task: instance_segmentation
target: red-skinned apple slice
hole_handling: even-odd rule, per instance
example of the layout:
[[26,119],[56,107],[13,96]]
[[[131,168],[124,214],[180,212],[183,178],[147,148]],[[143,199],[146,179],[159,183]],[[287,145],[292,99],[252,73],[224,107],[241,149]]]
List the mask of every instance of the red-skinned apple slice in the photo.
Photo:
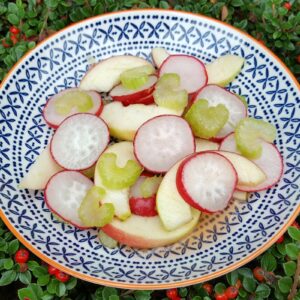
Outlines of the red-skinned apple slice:
[[[275,145],[261,140],[262,149],[262,153],[261,157],[252,161],[264,172],[267,177],[265,181],[261,183],[256,186],[251,187],[245,186],[239,186],[239,190],[249,192],[260,191],[268,189],[278,183],[282,176],[284,168],[283,163],[283,159],[279,151]],[[241,153],[237,149],[235,141],[234,132],[225,138],[220,145],[220,150],[230,151],[236,153]]]
[[141,186],[143,182],[149,177],[144,175],[145,176],[140,176],[136,183],[131,187],[129,195],[130,195],[129,202],[131,212],[136,215],[147,217],[155,216],[157,215],[156,206],[156,194],[154,194],[146,198],[143,197],[141,191]]
[[155,85],[157,81],[157,77],[155,76],[149,76],[147,83],[137,90],[131,90],[124,88],[121,84],[114,87],[111,91],[109,95],[111,96],[113,100],[121,102],[126,105],[140,103],[144,103],[139,100],[142,98],[144,98],[152,94]]
[[60,92],[49,99],[46,104],[43,110],[43,116],[47,124],[52,128],[57,129],[60,124],[68,117],[78,113],[89,113],[94,115],[99,116],[103,108],[103,104],[100,96],[97,92],[91,91],[83,91],[77,88],[72,88]]
[[51,141],[50,148],[51,154],[54,160],[62,167],[69,170],[84,170],[89,168],[95,164],[101,154],[105,149],[109,142],[109,131],[105,122],[100,118],[90,114],[76,114],[65,119],[53,136]]
[[234,131],[235,126],[237,125],[239,121],[247,116],[247,110],[245,106],[239,97],[223,88],[216,85],[207,85],[200,90],[194,97],[194,102],[200,99],[204,99],[208,101],[209,106],[215,106],[219,104],[223,104],[227,108],[229,112],[229,119],[225,125],[214,139],[216,141],[222,140],[225,136]]
[[237,184],[237,173],[230,161],[219,153],[209,151],[192,154],[184,160],[180,165],[177,172],[176,183],[178,191],[184,200],[193,207],[201,211],[210,213],[224,210],[227,206],[232,196]]
[[81,173],[76,171],[61,171],[52,176],[48,182],[46,186],[44,197],[47,205],[52,212],[60,218],[69,223],[77,227],[82,229],[87,227],[83,225],[80,219],[78,214],[78,210],[84,197],[89,189],[93,186],[93,182]]
[[186,121],[181,117],[169,115],[162,115],[149,120],[142,125],[137,132],[134,141],[134,152],[137,159],[144,168],[155,173],[160,173],[167,172],[176,162],[195,151],[195,141],[190,127]]
[[200,89],[207,84],[208,78],[205,66],[201,61],[196,58],[192,56],[186,55],[169,55],[164,61],[161,66],[159,70],[159,77],[166,73],[174,73],[180,75],[180,89],[186,90],[189,94],[194,93]]
[[158,48],[153,48],[151,51],[152,58],[154,63],[157,68],[161,68],[160,67],[164,61],[168,58],[170,54],[163,48],[156,47]]

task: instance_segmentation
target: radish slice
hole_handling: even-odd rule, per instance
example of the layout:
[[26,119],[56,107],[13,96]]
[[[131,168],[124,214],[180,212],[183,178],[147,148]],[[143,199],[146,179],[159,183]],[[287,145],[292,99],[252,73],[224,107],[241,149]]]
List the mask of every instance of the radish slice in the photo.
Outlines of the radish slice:
[[[265,174],[267,178],[265,181],[253,187],[245,186],[241,186],[239,185],[238,189],[242,191],[252,192],[256,191],[260,191],[268,189],[275,185],[279,181],[282,176],[283,172],[283,159],[279,151],[275,145],[261,140],[262,150],[262,155],[258,159],[252,160]],[[241,153],[237,149],[235,141],[234,134],[230,134],[224,139],[220,145],[219,150],[229,151],[237,153]]]
[[162,115],[149,120],[142,125],[137,132],[134,141],[134,151],[137,159],[143,167],[150,171],[157,173],[167,172],[176,162],[195,151],[195,141],[191,129],[186,121],[181,117],[169,115]]
[[152,94],[155,85],[157,81],[157,77],[155,76],[149,76],[147,83],[145,84],[140,88],[136,90],[131,90],[124,88],[121,84],[116,86],[111,90],[110,95],[111,96],[113,100],[122,102],[123,103],[127,105],[131,104],[140,103],[141,103],[139,100]]
[[208,78],[205,66],[201,61],[196,58],[192,56],[184,55],[171,55],[165,59],[159,70],[159,77],[166,73],[175,73],[179,75],[181,80],[180,89],[185,89],[189,94],[197,91],[207,84]]
[[234,129],[240,120],[247,116],[247,110],[243,103],[237,96],[223,88],[216,85],[207,85],[197,93],[194,99],[195,102],[199,99],[203,99],[207,100],[210,106],[215,106],[219,104],[223,104],[228,110],[230,112],[228,121],[218,134],[214,139],[218,141],[224,138],[225,136],[234,131]]
[[89,189],[93,186],[93,182],[85,176],[79,172],[73,171],[61,171],[50,178],[48,182],[46,187],[44,196],[46,204],[53,213],[57,215],[62,219],[67,222],[77,227],[82,228],[88,228],[84,226],[79,217],[78,210],[84,197]]
[[193,207],[204,212],[217,212],[225,209],[231,199],[237,183],[237,174],[233,166],[227,158],[217,153],[208,151],[194,154],[184,160],[179,167],[177,172],[176,183],[178,191],[184,200]]
[[91,91],[84,91],[80,89],[76,88],[72,88],[60,92],[48,100],[43,110],[43,116],[47,124],[51,127],[55,129],[68,117],[78,113],[89,113],[94,115],[99,116],[103,108],[103,104],[100,96],[97,92]]
[[60,126],[52,137],[50,148],[51,154],[55,161],[64,168],[70,170],[83,170],[88,168],[95,164],[101,154],[105,149],[109,142],[109,131],[105,122],[100,118],[90,114],[76,114],[66,119]]

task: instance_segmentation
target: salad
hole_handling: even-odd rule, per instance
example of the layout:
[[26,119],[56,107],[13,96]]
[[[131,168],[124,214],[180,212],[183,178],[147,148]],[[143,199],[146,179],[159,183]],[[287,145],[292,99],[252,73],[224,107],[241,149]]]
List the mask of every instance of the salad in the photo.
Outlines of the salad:
[[20,183],[20,188],[43,189],[45,202],[53,214],[58,218],[81,229],[98,228],[100,241],[107,247],[115,247],[119,243],[138,248],[151,248],[171,244],[190,234],[200,221],[200,214],[222,212],[231,200],[246,201],[249,193],[270,189],[280,180],[283,170],[283,159],[273,142],[276,137],[276,127],[265,121],[248,117],[247,104],[244,98],[231,92],[224,87],[240,73],[245,59],[234,55],[225,55],[206,65],[193,56],[176,54],[172,55],[162,48],[153,48],[152,53],[154,65],[139,57],[122,55],[109,58],[92,66],[82,79],[79,87],[62,91],[50,98],[44,107],[43,114],[46,123],[55,130],[50,142],[36,160]]

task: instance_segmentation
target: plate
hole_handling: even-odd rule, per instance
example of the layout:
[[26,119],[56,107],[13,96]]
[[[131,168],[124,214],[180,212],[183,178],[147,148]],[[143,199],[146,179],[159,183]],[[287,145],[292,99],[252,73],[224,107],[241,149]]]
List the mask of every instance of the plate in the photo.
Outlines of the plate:
[[[300,176],[299,162],[300,140],[299,130],[300,100],[299,85],[290,72],[275,55],[248,35],[224,23],[205,17],[188,13],[162,10],[142,10],[115,13],[92,18],[73,25],[57,33],[43,42],[17,63],[2,83],[0,93],[0,171],[1,217],[20,241],[34,253],[48,263],[78,278],[104,285],[130,289],[160,289],[193,284],[215,278],[247,263],[272,245],[283,233],[299,213],[300,196],[299,192]],[[48,142],[53,132],[44,122],[41,112],[47,98],[63,89],[77,86],[93,60],[100,60],[119,54],[134,54],[150,60],[151,47],[163,47],[172,53],[181,53],[193,55],[207,63],[224,54],[231,53],[244,57],[246,62],[241,73],[229,86],[230,90],[247,98],[251,117],[266,119],[277,127],[278,135],[276,143],[284,159],[285,168],[283,178],[277,186],[268,191],[252,194],[246,203],[232,202],[224,213],[202,216],[200,224],[190,236],[170,246],[145,250],[138,250],[124,246],[114,249],[107,249],[100,244],[94,230],[83,231],[55,220],[45,205],[42,191],[18,190],[18,184],[38,155]]]

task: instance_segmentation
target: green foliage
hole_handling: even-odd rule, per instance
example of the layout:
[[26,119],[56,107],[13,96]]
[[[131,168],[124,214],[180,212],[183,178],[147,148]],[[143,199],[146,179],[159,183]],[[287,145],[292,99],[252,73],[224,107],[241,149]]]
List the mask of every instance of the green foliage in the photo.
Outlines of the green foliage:
[[[217,1],[209,0],[171,0],[167,1],[157,0],[74,0],[70,1],[58,0],[18,0],[14,1],[0,0],[0,34],[2,42],[0,42],[0,82],[14,63],[18,60],[29,50],[46,37],[70,24],[92,16],[114,11],[133,8],[146,8],[157,7],[165,9],[170,8],[198,13],[222,20],[247,32],[273,50],[287,65],[298,78],[300,77],[300,2],[296,0],[291,0],[292,7],[289,11],[284,5],[285,1],[281,0],[267,0],[263,1],[243,0],[223,0]],[[11,284],[17,284],[22,287],[15,292],[21,300],[27,297],[32,300],[81,299],[104,300],[136,300],[167,299],[165,291],[141,291],[121,290],[113,288],[100,286],[84,282],[72,277],[65,283],[59,281],[52,275],[48,274],[47,265],[32,255],[27,263],[28,270],[22,270],[21,266],[14,261],[14,255],[21,245],[7,229],[0,219],[0,287],[6,289]],[[290,226],[283,243],[274,245],[266,252],[246,266],[210,282],[214,287],[214,293],[222,293],[228,286],[235,285],[240,280],[242,284],[237,300],[248,299],[272,299],[285,300],[290,292],[297,272],[297,262],[300,251],[300,230]],[[190,287],[177,289],[181,299],[202,300],[215,299],[206,292],[201,283]],[[260,265],[264,271],[265,277],[263,282],[259,282],[255,279],[251,270]],[[14,43],[9,28],[14,25],[20,31],[16,36],[18,42]],[[300,290],[293,291],[295,300],[300,300]]]

